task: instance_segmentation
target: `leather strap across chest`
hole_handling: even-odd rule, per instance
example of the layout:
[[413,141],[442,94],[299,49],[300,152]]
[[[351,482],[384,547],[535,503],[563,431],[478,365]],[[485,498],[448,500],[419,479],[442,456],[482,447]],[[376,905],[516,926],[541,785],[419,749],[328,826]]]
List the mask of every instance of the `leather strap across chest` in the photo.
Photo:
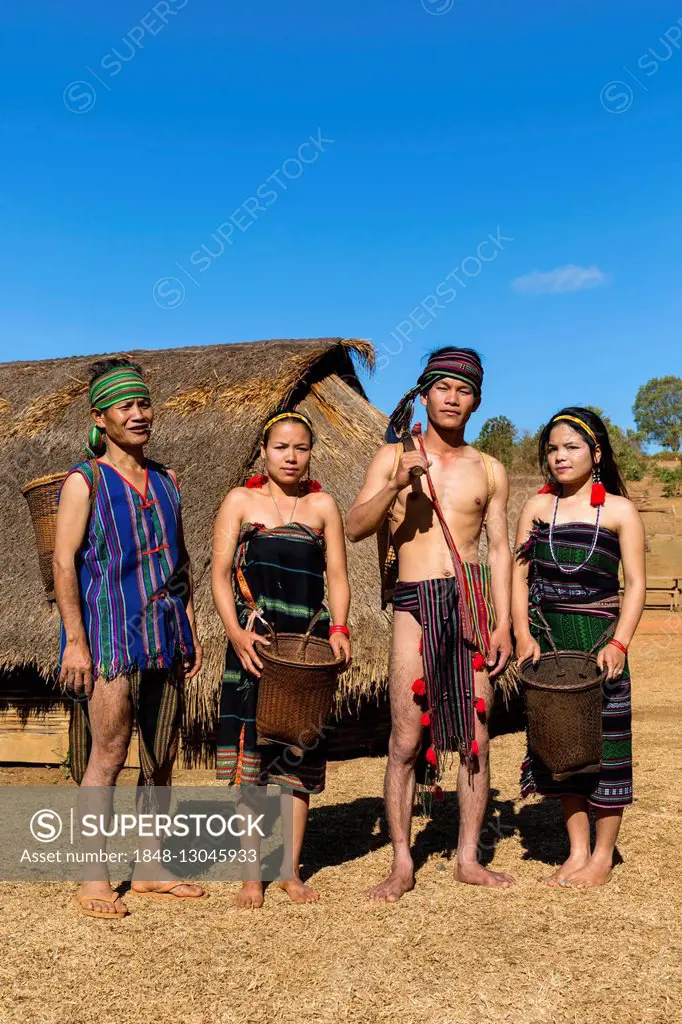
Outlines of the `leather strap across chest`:
[[[460,626],[463,638],[468,643],[474,643],[475,635],[471,606],[471,599],[468,582],[462,565],[462,561],[440,505],[428,466],[425,473],[433,506],[440,523],[451,557],[458,590],[458,602],[460,614]],[[418,433],[417,438],[422,455],[427,459],[427,455],[422,437]]]

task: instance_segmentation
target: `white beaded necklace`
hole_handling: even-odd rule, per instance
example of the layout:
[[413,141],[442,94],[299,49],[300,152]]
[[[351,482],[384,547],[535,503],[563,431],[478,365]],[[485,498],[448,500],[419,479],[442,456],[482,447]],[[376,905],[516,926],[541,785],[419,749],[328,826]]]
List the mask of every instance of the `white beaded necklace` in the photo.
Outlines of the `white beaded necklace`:
[[552,558],[555,564],[560,571],[565,574],[575,574],[585,567],[590,560],[596,547],[599,532],[600,520],[601,506],[597,505],[597,513],[594,536],[592,542],[588,555],[580,565],[567,568],[560,564],[554,548],[554,533],[559,502],[559,495],[556,495],[554,509],[552,519],[549,530],[549,545]]

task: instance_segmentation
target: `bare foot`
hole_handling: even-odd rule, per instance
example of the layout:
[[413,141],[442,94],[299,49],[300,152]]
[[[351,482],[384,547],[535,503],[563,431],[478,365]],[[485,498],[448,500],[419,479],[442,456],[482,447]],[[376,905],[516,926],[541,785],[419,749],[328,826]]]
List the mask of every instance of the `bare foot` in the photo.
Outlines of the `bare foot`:
[[119,895],[114,901],[114,891],[108,882],[102,881],[90,881],[81,883],[78,893],[78,899],[83,909],[110,914],[114,917],[120,915],[123,911],[127,912],[127,907]]
[[561,865],[545,880],[545,884],[551,887],[555,887],[566,883],[572,874],[580,870],[586,866],[590,858],[589,852],[577,853],[571,853],[567,860]]
[[613,864],[613,858],[597,858],[593,855],[585,866],[573,873],[564,885],[577,888],[587,888],[603,886],[611,879]]
[[279,883],[280,888],[286,892],[294,903],[301,904],[314,902],[319,899],[319,894],[309,886],[302,882],[300,878],[296,877]]
[[515,884],[515,878],[509,874],[491,871],[476,862],[458,862],[455,869],[455,877],[457,881],[468,884],[479,885],[498,888],[509,888]]
[[412,890],[415,885],[414,872],[411,866],[409,868],[401,869],[394,868],[385,880],[368,891],[367,896],[372,900],[391,903],[395,903],[406,893]]
[[264,900],[262,883],[257,881],[248,881],[243,883],[241,888],[234,900],[234,905],[244,909],[259,909],[263,906]]

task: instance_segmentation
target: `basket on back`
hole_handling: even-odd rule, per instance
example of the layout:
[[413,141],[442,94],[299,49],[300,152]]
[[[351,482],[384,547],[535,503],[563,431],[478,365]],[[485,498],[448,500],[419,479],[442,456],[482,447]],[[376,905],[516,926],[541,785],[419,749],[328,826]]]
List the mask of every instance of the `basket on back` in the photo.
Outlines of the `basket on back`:
[[34,479],[21,488],[21,492],[27,501],[34,531],[40,571],[47,598],[50,602],[55,599],[52,561],[55,542],[57,514],[61,487],[66,476],[63,472]]
[[528,739],[530,751],[546,765],[555,781],[562,781],[572,775],[600,771],[602,755],[602,686],[607,670],[600,670],[594,652],[606,638],[612,627],[608,629],[590,651],[557,651],[549,627],[542,616],[542,620],[553,650],[542,654],[535,666],[530,658],[521,663],[519,672],[525,695],[528,724]]
[[[31,480],[20,489],[27,502],[34,530],[40,573],[48,602],[55,600],[53,567],[53,557],[56,535],[57,516],[61,489],[68,473],[61,472]],[[99,464],[92,458],[89,462],[93,478],[90,490],[90,514],[94,508],[100,477]]]
[[268,624],[269,647],[261,643],[256,644],[263,667],[259,681],[256,720],[258,743],[280,743],[292,748],[295,753],[300,754],[309,749],[324,735],[324,728],[332,712],[339,671],[344,659],[337,660],[328,640],[312,636],[312,630],[319,617],[319,612],[311,622],[306,635],[287,633],[276,634]]

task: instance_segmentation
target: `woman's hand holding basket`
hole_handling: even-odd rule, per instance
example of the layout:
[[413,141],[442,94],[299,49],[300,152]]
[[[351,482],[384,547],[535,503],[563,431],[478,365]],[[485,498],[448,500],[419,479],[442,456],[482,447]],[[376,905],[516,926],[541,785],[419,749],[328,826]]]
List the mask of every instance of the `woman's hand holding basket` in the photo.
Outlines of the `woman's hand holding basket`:
[[351,639],[339,632],[331,632],[329,639],[329,643],[336,659],[339,660],[343,658],[345,663],[340,670],[343,671],[349,667],[352,659]]
[[521,666],[523,662],[532,657],[533,664],[537,664],[541,655],[541,650],[537,641],[528,633],[526,636],[517,638],[516,644],[517,666]]
[[229,639],[243,668],[252,675],[260,677],[263,665],[256,652],[254,646],[256,642],[268,647],[271,643],[264,637],[251,630],[239,628],[229,635]]
[[622,676],[625,666],[626,654],[610,642],[597,654],[597,664],[600,670],[606,669],[606,676],[604,682],[609,682],[618,679]]

